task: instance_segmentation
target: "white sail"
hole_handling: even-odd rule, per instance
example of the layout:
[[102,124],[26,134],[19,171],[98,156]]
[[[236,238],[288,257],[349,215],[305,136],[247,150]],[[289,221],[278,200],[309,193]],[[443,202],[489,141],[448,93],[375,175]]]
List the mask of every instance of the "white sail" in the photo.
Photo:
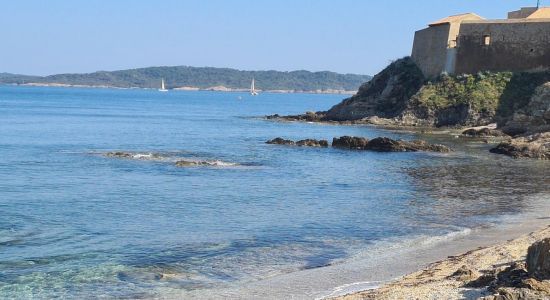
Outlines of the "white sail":
[[255,89],[255,80],[253,77],[251,85],[250,94],[254,96],[258,95],[258,94]]
[[161,83],[161,89],[160,87],[159,91],[164,92],[168,91],[165,87],[165,83],[164,78],[162,78]]

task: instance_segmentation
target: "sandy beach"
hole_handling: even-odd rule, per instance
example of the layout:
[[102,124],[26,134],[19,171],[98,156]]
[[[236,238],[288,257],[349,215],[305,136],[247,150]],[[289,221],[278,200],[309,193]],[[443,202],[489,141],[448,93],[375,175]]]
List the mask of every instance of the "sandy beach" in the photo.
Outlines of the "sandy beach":
[[[332,299],[346,300],[369,299],[474,299],[494,294],[485,287],[474,288],[465,286],[467,282],[491,271],[500,271],[514,263],[524,261],[528,247],[537,241],[550,237],[550,224],[541,229],[522,236],[516,239],[510,240],[490,246],[478,248],[457,256],[450,256],[446,259],[431,264],[426,268],[408,275],[376,289],[350,294]],[[472,274],[457,276],[456,272],[461,269],[471,270]]]

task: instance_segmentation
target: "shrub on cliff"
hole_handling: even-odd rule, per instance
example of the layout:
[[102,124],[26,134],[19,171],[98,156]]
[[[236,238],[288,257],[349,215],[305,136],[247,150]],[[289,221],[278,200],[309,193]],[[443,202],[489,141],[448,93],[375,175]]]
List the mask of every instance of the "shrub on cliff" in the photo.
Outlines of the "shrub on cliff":
[[474,75],[465,75],[453,76],[443,75],[433,82],[429,82],[423,86],[420,90],[411,100],[420,106],[424,106],[433,110],[444,109],[453,106],[466,104],[476,111],[490,111],[495,112],[498,106],[499,100],[511,79],[512,73],[508,72],[496,73],[485,72]]

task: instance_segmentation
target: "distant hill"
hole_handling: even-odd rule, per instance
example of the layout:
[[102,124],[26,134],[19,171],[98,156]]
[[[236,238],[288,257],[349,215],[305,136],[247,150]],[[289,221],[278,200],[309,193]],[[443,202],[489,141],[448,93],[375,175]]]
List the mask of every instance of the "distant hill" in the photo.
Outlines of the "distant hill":
[[208,89],[214,87],[225,87],[229,89],[249,89],[252,78],[256,78],[256,88],[262,90],[283,90],[306,91],[331,90],[350,91],[356,91],[362,83],[371,80],[371,75],[341,74],[326,71],[322,72],[296,71],[289,72],[271,71],[244,71],[226,68],[177,66],[175,67],[152,67],[108,72],[104,71],[82,74],[62,74],[40,77],[0,73],[0,83],[9,84],[30,84],[28,83],[97,86],[108,86],[124,88],[159,88],[161,78],[165,79],[167,88],[174,88],[189,87],[203,89]]

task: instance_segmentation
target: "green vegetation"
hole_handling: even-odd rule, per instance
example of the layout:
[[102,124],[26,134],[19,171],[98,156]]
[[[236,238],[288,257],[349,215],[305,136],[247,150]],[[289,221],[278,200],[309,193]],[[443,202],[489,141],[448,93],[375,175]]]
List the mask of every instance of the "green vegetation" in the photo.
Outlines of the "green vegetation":
[[484,111],[495,111],[504,92],[513,75],[509,72],[494,73],[486,72],[473,75],[467,75],[453,76],[443,75],[435,81],[426,83],[411,100],[418,104],[421,107],[425,107],[431,110],[437,110],[459,105],[467,104],[474,110],[479,112]]
[[507,72],[484,72],[473,75],[463,75],[453,76],[443,75],[434,81],[425,83],[422,87],[411,99],[412,103],[421,108],[423,107],[433,111],[466,104],[475,112],[486,112],[494,115],[497,121],[509,118],[513,113],[526,106],[535,92],[535,89],[539,86],[550,81],[550,72],[517,73]]
[[187,87],[208,88],[219,86],[235,89],[249,89],[252,78],[256,78],[256,87],[261,90],[289,90],[308,91],[332,89],[354,91],[363,83],[370,80],[371,76],[350,74],[340,74],[332,72],[320,72],[298,71],[289,72],[271,71],[243,71],[225,68],[196,67],[178,66],[176,67],[153,67],[109,72],[103,71],[85,74],[61,74],[42,77],[17,75],[8,74],[4,73],[0,74],[0,83],[22,84],[27,83],[55,83],[72,85],[109,86],[127,88],[137,87],[142,88],[159,88],[161,78],[165,79],[167,88]]

